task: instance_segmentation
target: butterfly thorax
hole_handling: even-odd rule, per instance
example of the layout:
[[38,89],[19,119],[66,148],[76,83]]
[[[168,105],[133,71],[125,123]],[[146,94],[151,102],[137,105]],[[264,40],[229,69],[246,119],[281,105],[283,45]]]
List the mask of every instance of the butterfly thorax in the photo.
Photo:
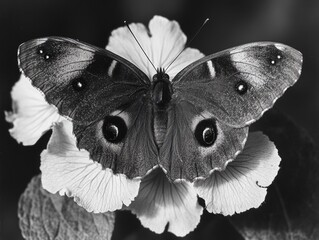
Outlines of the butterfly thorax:
[[169,79],[169,75],[165,73],[164,69],[160,68],[161,69],[158,69],[156,74],[153,76],[153,80],[152,85],[153,85],[152,90],[153,88],[152,94],[152,98],[155,105],[160,109],[165,109],[170,101],[172,97],[172,88],[171,83]]
[[172,87],[171,83],[169,79],[169,75],[165,73],[164,69],[161,68],[157,70],[157,73],[153,76],[152,87],[152,98],[154,109],[154,134],[156,143],[158,147],[161,147],[163,143],[165,135],[167,131],[167,109],[172,98]]

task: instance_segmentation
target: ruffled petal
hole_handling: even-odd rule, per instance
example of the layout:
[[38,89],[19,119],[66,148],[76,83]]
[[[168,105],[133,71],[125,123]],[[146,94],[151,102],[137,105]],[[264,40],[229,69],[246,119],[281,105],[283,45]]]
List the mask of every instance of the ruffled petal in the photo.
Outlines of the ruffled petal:
[[183,181],[173,183],[169,181],[161,169],[159,168],[154,170],[149,174],[143,178],[138,196],[129,207],[137,216],[140,220],[143,226],[157,233],[162,233],[164,230],[166,225],[169,224],[168,231],[173,233],[177,236],[184,236],[194,229],[198,225],[203,209],[198,203],[197,195],[190,183]]
[[14,86],[11,93],[13,104],[13,112],[6,112],[6,121],[13,123],[13,127],[9,131],[12,137],[16,139],[20,144],[20,142],[24,145],[31,145],[35,144],[40,137],[48,130],[50,129],[53,123],[61,121],[63,118],[58,113],[57,109],[53,105],[49,105],[45,100],[44,96],[42,93],[32,86],[30,80],[23,75],[21,75],[20,79]]
[[239,213],[247,210],[251,208],[258,208],[264,200],[267,192],[267,187],[271,184],[278,172],[281,159],[278,154],[276,147],[266,136],[259,132],[249,133],[247,142],[243,151],[233,162],[229,163],[225,170],[220,172],[216,171],[212,173],[210,177],[204,180],[197,180],[194,185],[194,186],[200,197],[204,199],[209,212],[218,213],[225,215],[231,215],[235,213]]
[[[166,68],[184,47],[187,39],[176,21],[172,21],[160,16],[154,16],[149,23],[149,31],[144,25],[137,23],[130,24],[130,27],[148,56],[156,68]],[[151,80],[156,71],[150,63],[127,28],[128,27],[121,27],[113,31],[109,39],[109,42],[106,48],[115,53],[130,61],[143,71]],[[167,72],[171,80],[180,71],[189,64],[205,55],[201,54],[197,49],[187,48],[176,60],[170,67]]]
[[55,125],[53,129],[53,133],[49,142],[47,150],[43,151],[41,155],[41,162],[42,180],[43,188],[52,193],[59,192],[61,196],[65,194],[70,197],[73,197],[76,202],[90,212],[92,211],[96,213],[111,211],[122,208],[123,204],[128,206],[138,193],[140,180],[128,180],[124,174],[113,174],[110,169],[103,169],[100,164],[89,159],[89,153],[85,150],[79,150],[76,146],[76,140],[72,132],[72,123],[66,120]]

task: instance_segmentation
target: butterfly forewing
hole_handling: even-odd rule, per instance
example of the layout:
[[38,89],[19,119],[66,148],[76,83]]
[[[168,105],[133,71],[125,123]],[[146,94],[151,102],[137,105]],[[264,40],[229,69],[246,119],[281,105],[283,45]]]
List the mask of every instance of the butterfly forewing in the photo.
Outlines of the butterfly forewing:
[[205,57],[193,63],[180,72],[173,80],[174,97],[178,99],[185,99],[196,106],[200,106],[213,114],[220,121],[226,124],[237,128],[247,126],[262,116],[267,109],[271,108],[275,101],[283,94],[286,89],[294,84],[300,76],[302,63],[302,56],[300,52],[288,46],[282,44],[262,42],[249,44],[230,49],[216,54]]
[[91,46],[71,39],[54,37],[32,40],[23,44],[19,48],[18,57],[21,69],[26,76],[31,79],[33,85],[44,93],[47,101],[56,106],[61,114],[70,118],[75,122],[84,123],[89,123],[101,118],[137,99],[149,88],[150,83],[146,75],[132,64],[120,57],[106,50]]

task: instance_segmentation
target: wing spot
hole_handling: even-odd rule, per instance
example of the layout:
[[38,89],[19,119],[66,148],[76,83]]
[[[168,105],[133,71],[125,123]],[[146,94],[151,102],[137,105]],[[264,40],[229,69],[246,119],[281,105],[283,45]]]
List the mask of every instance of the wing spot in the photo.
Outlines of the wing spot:
[[111,78],[113,74],[113,72],[117,63],[117,61],[113,60],[111,63],[111,64],[108,70],[108,74]]
[[73,80],[72,85],[73,89],[77,92],[84,90],[86,88],[87,84],[86,80],[83,78],[77,78]]
[[37,53],[42,56],[43,56],[44,60],[49,60],[51,56],[49,54],[45,54],[43,49],[41,48],[40,47],[37,51]]
[[274,44],[274,45],[278,50],[283,51],[285,50],[285,47],[281,44]]
[[277,54],[275,58],[270,59],[270,64],[274,66],[275,65],[281,60],[282,60],[283,56],[281,54]]
[[237,93],[241,95],[245,94],[248,90],[248,85],[245,81],[241,80],[239,81],[235,84],[235,89]]
[[210,74],[213,79],[216,75],[216,72],[212,62],[211,60],[209,61],[207,61],[207,66]]

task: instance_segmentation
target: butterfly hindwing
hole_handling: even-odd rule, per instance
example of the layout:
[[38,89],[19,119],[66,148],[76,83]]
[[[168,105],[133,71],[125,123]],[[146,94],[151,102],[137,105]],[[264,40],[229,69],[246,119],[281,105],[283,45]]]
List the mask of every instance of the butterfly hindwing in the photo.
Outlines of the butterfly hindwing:
[[73,122],[74,133],[77,139],[77,145],[79,149],[86,149],[90,154],[91,159],[102,164],[102,168],[110,168],[116,173],[124,173],[130,178],[140,177],[144,175],[157,164],[158,152],[152,134],[152,111],[147,93],[151,84],[147,76],[130,62],[106,50],[102,49],[67,38],[51,37],[52,38],[35,39],[20,45],[18,56],[20,68],[25,75],[30,78],[33,85],[44,93],[45,99],[51,104],[56,106],[60,114],[65,116]]
[[195,62],[184,69],[172,80],[175,98],[185,99],[196,106],[200,106],[209,111],[220,121],[230,126],[237,127],[243,127],[250,124],[262,116],[267,109],[271,108],[275,101],[283,94],[285,90],[296,82],[301,73],[302,57],[301,53],[290,47],[282,44],[274,43],[263,42],[244,45],[205,57]]
[[[90,153],[90,157],[101,164],[104,168],[108,168],[112,169],[114,173],[122,173],[131,178],[143,176],[151,169],[158,165],[158,155],[155,141],[154,141],[152,129],[152,109],[149,100],[141,98],[135,102],[123,111],[116,111],[106,118],[88,126],[74,125],[74,132],[77,137],[78,143],[78,147],[87,149]],[[126,128],[119,128],[121,134],[126,135],[127,136],[120,141],[107,141],[105,138],[106,124],[111,121],[123,121],[125,122]]]
[[[248,127],[240,128],[236,128],[230,127],[219,121],[217,121],[211,113],[205,110],[199,110],[189,103],[184,101],[173,102],[168,112],[168,126],[166,136],[163,145],[160,150],[160,160],[163,168],[168,172],[168,176],[173,180],[180,179],[186,179],[192,182],[195,178],[202,177],[207,177],[212,170],[223,170],[226,166],[227,162],[232,161],[243,148],[247,137],[248,131]],[[210,126],[213,128],[213,134],[210,145],[201,143],[203,133],[202,129]]]

